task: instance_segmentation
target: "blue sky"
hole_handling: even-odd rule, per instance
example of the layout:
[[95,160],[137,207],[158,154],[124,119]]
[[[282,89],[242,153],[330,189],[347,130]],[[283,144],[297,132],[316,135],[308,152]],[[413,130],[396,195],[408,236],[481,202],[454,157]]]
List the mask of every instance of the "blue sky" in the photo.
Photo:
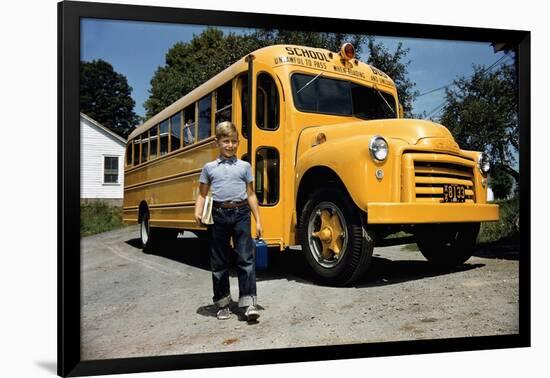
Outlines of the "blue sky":
[[[195,34],[199,34],[206,26],[186,25],[93,19],[82,19],[81,24],[81,60],[87,61],[102,59],[112,64],[115,70],[127,77],[129,84],[133,89],[132,96],[136,103],[134,111],[143,116],[145,112],[143,105],[149,95],[150,81],[158,67],[165,64],[165,55],[169,48],[179,41],[188,42]],[[449,84],[460,75],[468,76],[473,73],[472,64],[489,66],[502,57],[503,53],[495,53],[489,43],[479,43],[456,41],[378,37],[377,40],[383,42],[390,51],[394,51],[399,41],[403,42],[403,46],[410,49],[407,59],[411,61],[409,68],[409,77],[416,85],[416,89],[421,93]],[[443,102],[444,91],[441,90],[418,98],[414,104],[413,112],[418,113],[431,111]],[[225,32],[244,33],[252,29],[219,27]],[[501,62],[509,64],[513,62],[512,57],[506,57]]]

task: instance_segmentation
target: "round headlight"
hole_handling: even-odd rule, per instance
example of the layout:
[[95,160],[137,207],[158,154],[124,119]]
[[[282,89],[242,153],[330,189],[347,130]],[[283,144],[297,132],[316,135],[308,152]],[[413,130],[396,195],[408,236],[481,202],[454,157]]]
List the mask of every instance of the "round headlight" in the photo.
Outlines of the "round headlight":
[[489,172],[490,168],[490,163],[488,157],[483,153],[481,153],[478,158],[478,166],[482,174],[485,175]]
[[369,147],[369,150],[372,158],[376,161],[380,162],[385,161],[388,155],[389,148],[387,143],[384,138],[379,136],[374,136],[371,140]]

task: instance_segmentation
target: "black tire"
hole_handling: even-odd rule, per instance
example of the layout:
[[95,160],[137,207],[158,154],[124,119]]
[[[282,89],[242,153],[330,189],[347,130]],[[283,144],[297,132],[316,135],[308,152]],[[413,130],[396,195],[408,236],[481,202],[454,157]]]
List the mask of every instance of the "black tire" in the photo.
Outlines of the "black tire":
[[338,187],[320,188],[311,195],[301,212],[299,223],[299,235],[305,259],[316,280],[323,284],[339,286],[345,286],[353,284],[368,268],[372,255],[374,244],[373,233],[364,231],[361,214],[347,194]]
[[142,246],[142,250],[145,252],[151,252],[154,242],[154,237],[150,223],[150,217],[149,212],[146,208],[143,213],[141,218],[140,229],[140,239]]
[[477,237],[480,227],[480,222],[476,223],[458,223],[448,224],[426,225],[417,226],[415,233],[417,244],[424,257],[431,263],[439,267],[448,268],[463,264],[471,257],[474,251]]

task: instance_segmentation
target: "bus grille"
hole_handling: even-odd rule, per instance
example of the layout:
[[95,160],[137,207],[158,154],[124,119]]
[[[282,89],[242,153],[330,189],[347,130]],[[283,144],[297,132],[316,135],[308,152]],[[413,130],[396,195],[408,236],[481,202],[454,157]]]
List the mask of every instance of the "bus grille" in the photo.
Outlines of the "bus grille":
[[444,185],[463,185],[465,188],[465,202],[470,203],[475,202],[474,177],[474,163],[469,160],[452,156],[436,154],[427,154],[416,153],[412,154],[405,154],[409,160],[409,169],[414,168],[414,175],[409,175],[411,182],[409,187],[411,191],[407,196],[409,200],[420,202],[442,202],[444,196],[443,192]]

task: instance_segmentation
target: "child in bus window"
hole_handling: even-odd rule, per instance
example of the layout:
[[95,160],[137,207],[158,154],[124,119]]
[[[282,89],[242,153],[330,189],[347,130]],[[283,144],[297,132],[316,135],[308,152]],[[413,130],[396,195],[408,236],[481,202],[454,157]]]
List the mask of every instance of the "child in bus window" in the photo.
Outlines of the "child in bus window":
[[184,128],[184,145],[188,145],[194,143],[194,135],[193,137],[194,131],[194,122],[190,119],[185,123]]

